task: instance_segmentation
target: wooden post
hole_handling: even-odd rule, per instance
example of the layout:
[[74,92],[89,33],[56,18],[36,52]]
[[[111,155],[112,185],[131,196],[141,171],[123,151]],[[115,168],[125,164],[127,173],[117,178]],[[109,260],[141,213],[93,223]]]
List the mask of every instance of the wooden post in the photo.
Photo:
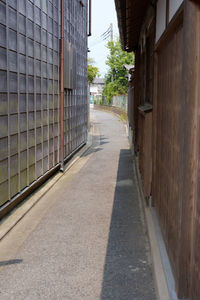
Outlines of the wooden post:
[[178,272],[177,293],[179,298],[185,298],[189,297],[189,293],[191,286],[191,269],[193,238],[193,217],[197,193],[196,195],[197,183],[197,152],[198,148],[197,141],[199,133],[197,124],[198,120],[198,115],[199,97],[198,93],[199,77],[199,53],[200,25],[200,8],[196,1],[184,0],[184,25],[183,48],[183,74],[182,95],[181,118],[182,116],[181,131],[181,149],[180,188],[180,198],[182,202],[181,212],[182,214],[180,226],[179,247],[179,259],[178,264],[179,268]]
[[155,206],[156,204],[156,177],[157,171],[156,173],[157,159],[156,161],[157,153],[157,95],[158,75],[158,56],[156,51],[154,54],[154,78],[153,97],[153,111],[152,130],[152,205]]
[[138,48],[135,53],[135,67],[134,86],[134,124],[134,148],[136,153],[138,150],[138,134],[139,136],[138,127],[138,106],[140,102],[140,54],[140,48]]

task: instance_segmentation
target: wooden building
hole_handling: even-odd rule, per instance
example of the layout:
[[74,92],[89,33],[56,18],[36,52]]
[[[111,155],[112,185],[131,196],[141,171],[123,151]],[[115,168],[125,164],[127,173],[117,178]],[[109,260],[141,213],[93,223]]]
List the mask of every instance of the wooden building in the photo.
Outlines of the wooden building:
[[125,51],[134,51],[136,55],[134,81],[134,93],[130,93],[129,104],[129,116],[132,116],[130,123],[130,130],[133,134],[134,149],[139,158],[139,166],[143,183],[145,197],[151,197],[158,217],[175,278],[178,298],[200,299],[200,291],[198,287],[200,280],[200,172],[199,164],[200,140],[199,112],[200,104],[200,2],[189,0],[115,0],[122,46]]

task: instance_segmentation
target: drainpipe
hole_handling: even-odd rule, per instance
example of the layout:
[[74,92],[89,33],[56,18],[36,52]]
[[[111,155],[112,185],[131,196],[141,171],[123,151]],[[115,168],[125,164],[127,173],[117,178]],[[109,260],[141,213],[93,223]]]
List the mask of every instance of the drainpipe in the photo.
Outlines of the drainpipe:
[[64,167],[64,0],[61,0],[61,30],[60,49],[60,157],[61,167],[61,171],[63,171]]
[[91,30],[91,26],[92,12],[92,0],[89,0],[89,29],[88,36],[91,36],[92,35]]

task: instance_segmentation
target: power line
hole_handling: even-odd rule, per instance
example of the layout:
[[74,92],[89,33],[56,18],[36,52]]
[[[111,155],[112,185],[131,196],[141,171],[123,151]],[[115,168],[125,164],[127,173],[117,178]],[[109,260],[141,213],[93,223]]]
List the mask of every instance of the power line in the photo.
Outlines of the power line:
[[106,39],[106,38],[111,36],[111,32],[110,31],[102,38]]
[[99,41],[99,42],[95,44],[90,46],[90,48],[96,47],[98,45],[105,42],[105,40],[101,40],[103,41]]
[[109,28],[100,36],[104,37],[103,36],[108,34],[109,32],[110,34],[110,28],[111,30],[110,25]]
[[110,38],[110,41],[113,41],[113,24],[111,23],[108,29],[96,39],[97,40],[93,42],[90,46],[90,48],[92,48],[104,42]]

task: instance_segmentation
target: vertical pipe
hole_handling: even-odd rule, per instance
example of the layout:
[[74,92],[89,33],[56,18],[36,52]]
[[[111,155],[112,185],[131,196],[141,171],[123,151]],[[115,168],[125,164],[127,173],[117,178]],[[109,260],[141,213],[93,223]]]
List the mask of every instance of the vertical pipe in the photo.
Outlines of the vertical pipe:
[[166,0],[166,28],[168,26],[169,22],[169,0]]
[[92,12],[92,0],[89,0],[89,31],[88,36],[91,36],[92,35],[91,30],[91,26]]
[[61,31],[60,50],[60,154],[61,170],[63,170],[64,166],[64,0],[61,0]]

